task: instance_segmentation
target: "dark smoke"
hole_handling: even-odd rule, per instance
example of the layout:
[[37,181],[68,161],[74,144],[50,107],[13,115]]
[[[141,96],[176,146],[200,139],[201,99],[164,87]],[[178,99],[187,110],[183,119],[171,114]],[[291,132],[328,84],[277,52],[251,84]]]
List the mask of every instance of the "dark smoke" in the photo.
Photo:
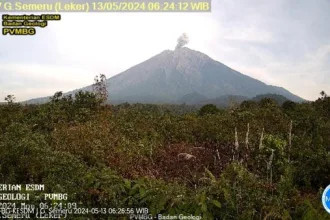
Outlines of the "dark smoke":
[[179,49],[183,47],[184,46],[189,43],[189,38],[187,34],[185,33],[184,33],[178,38],[176,48],[174,49]]

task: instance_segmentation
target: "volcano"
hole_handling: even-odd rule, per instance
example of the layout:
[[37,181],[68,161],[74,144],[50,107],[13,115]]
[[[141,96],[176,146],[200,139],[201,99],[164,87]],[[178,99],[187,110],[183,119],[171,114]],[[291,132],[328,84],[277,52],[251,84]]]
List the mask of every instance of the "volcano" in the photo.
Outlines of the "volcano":
[[[153,103],[160,104],[164,103],[175,104],[185,103],[185,100],[188,99],[189,104],[195,104],[220,97],[233,96],[244,97],[250,99],[258,95],[267,94],[275,94],[283,96],[288,99],[295,102],[300,102],[305,100],[280,87],[269,85],[236,71],[200,52],[185,47],[174,50],[166,50],[155,56],[119,74],[107,79],[107,86],[110,102],[116,104],[125,102],[134,103]],[[91,91],[93,87],[89,86],[81,89]],[[69,92],[68,94],[75,92]]]

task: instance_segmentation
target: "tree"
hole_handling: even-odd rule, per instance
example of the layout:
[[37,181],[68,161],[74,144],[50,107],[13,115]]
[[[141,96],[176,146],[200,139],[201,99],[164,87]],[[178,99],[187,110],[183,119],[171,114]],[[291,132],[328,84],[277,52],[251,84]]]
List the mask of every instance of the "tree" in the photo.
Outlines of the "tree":
[[291,111],[295,109],[297,105],[295,102],[289,101],[287,101],[283,103],[282,106],[283,110],[286,111]]
[[199,115],[203,116],[204,115],[211,114],[215,114],[219,112],[219,109],[213,104],[206,104],[208,105],[204,105],[199,111]]
[[106,76],[103,74],[98,75],[100,76],[95,76],[94,81],[93,87],[93,91],[96,95],[98,99],[100,99],[102,103],[105,103],[108,99],[108,94],[106,82]]
[[63,96],[63,92],[61,91],[59,91],[55,93],[53,97],[49,98],[51,99],[51,102],[58,102]]
[[15,97],[14,95],[8,95],[5,97],[5,101],[9,104],[13,104],[14,103],[16,98]]
[[327,97],[327,93],[326,95],[325,91],[321,91],[320,94],[321,95],[321,99],[323,99]]
[[99,105],[101,100],[96,97],[98,96],[94,93],[89,92],[80,90],[75,95],[75,99],[74,103],[75,107],[80,108],[84,108],[92,110],[96,110]]
[[257,103],[254,101],[250,100],[247,100],[243,101],[240,105],[241,108],[248,109],[253,109],[257,107]]
[[278,106],[275,100],[274,100],[270,98],[264,98],[259,101],[259,106],[263,108],[276,107]]

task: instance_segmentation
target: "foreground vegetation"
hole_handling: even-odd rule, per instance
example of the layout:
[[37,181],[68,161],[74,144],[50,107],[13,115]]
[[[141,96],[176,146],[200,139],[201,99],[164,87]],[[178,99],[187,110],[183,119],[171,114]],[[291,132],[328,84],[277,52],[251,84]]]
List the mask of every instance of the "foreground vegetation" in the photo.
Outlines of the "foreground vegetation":
[[197,112],[186,106],[163,106],[135,104],[124,104],[116,106],[104,105],[99,97],[93,93],[79,92],[74,98],[56,93],[49,103],[41,105],[23,105],[14,103],[11,96],[6,98],[7,104],[0,105],[0,173],[1,183],[30,183],[45,184],[48,192],[69,193],[69,202],[77,202],[86,207],[148,207],[152,214],[187,214],[199,215],[207,219],[330,219],[321,204],[321,192],[330,182],[330,98],[323,94],[316,102],[299,104],[287,101],[280,107],[273,100],[265,98],[258,102],[246,101],[238,106],[227,109],[218,109],[214,106],[206,105]]

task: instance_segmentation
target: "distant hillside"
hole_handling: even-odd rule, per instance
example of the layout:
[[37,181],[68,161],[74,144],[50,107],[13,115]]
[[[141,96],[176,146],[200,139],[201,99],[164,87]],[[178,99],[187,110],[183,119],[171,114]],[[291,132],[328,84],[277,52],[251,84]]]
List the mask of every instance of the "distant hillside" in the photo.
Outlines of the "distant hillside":
[[277,104],[281,105],[285,102],[289,100],[285,97],[281,95],[275,94],[261,94],[263,95],[258,95],[252,99],[252,100],[257,102],[265,98],[270,98],[277,102]]
[[203,101],[198,103],[198,105],[214,104],[215,105],[218,107],[226,107],[234,105],[238,105],[242,102],[246,100],[249,100],[249,98],[244,96],[234,96],[228,95],[230,96],[224,96],[218,97],[214,99],[210,99],[206,100]]
[[178,100],[178,103],[182,103],[192,105],[194,105],[204,101],[208,99],[207,97],[196,92],[192,93],[185,95]]

